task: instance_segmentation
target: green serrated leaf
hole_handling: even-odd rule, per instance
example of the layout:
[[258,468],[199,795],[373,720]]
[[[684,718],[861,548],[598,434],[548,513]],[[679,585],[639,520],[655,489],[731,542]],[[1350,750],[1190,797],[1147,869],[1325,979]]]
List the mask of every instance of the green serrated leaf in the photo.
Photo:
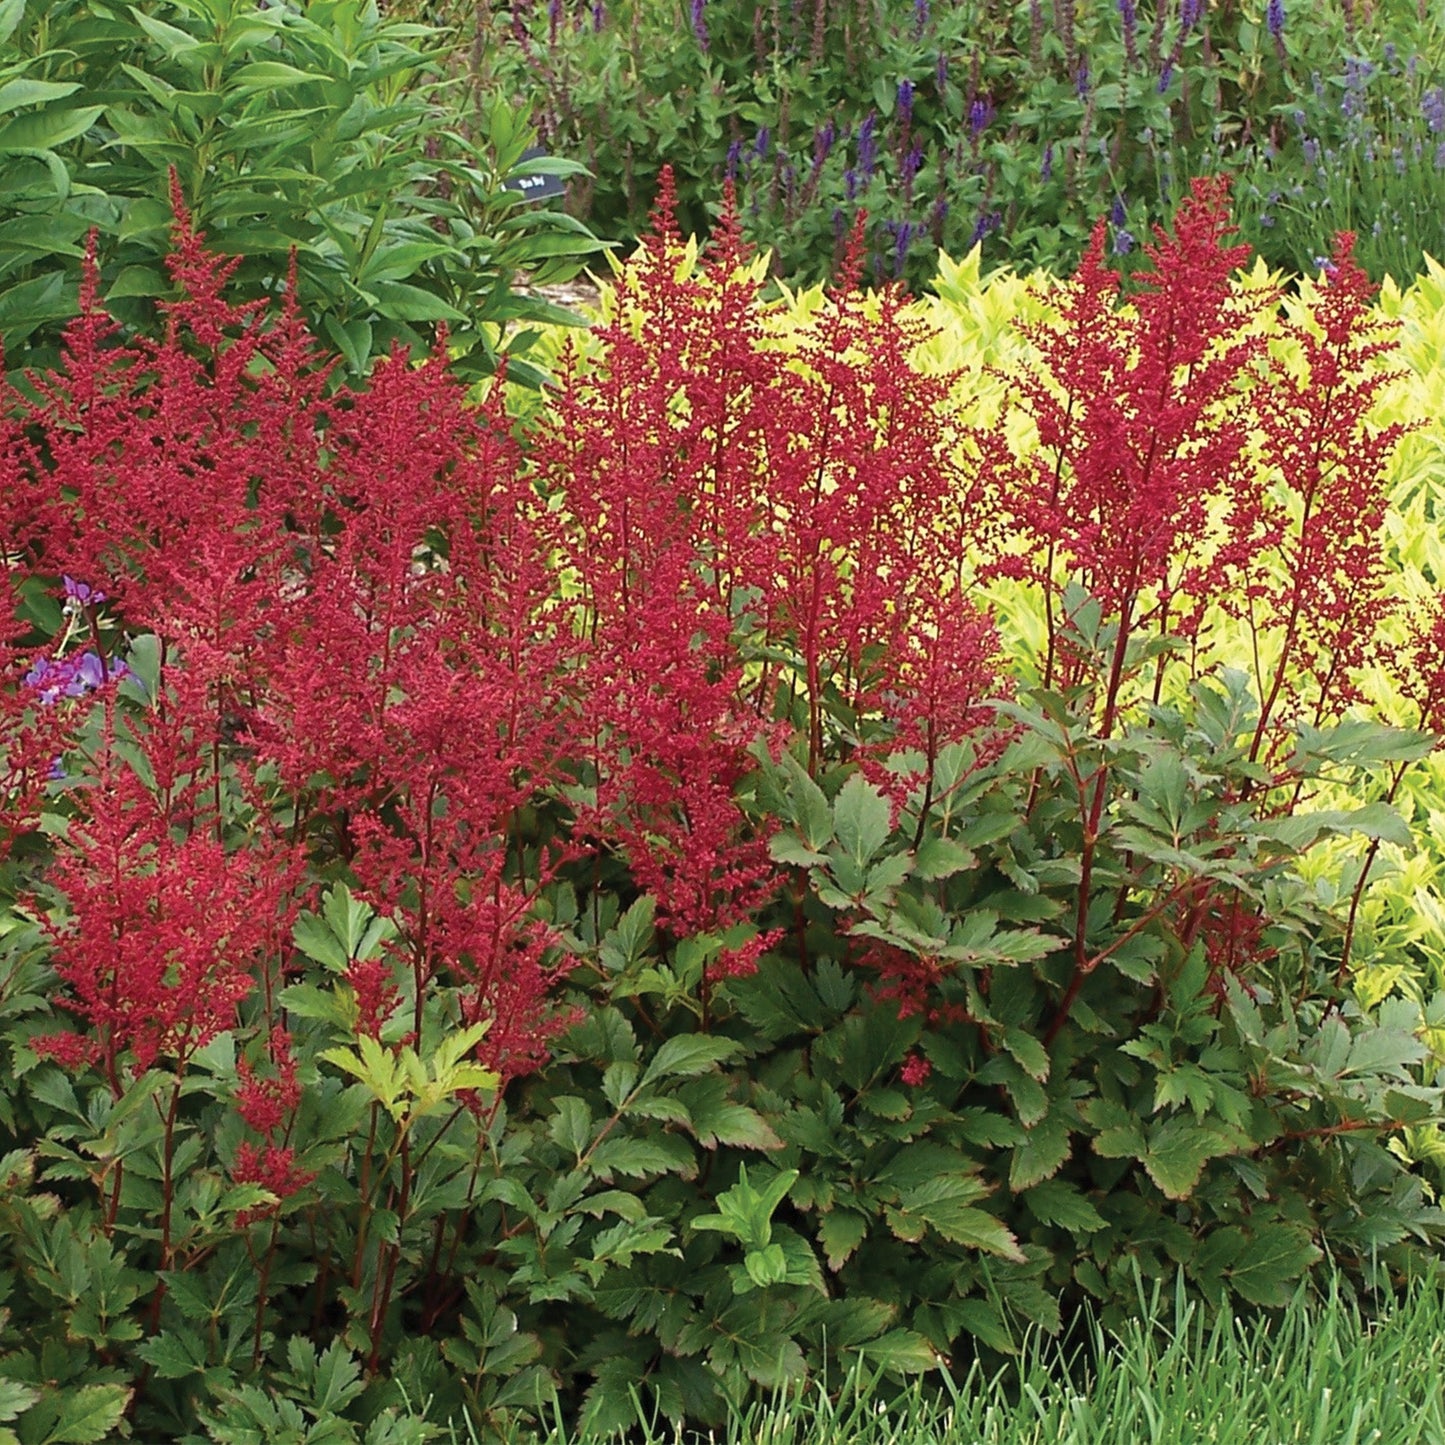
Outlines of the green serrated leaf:
[[829,1268],[836,1273],[858,1248],[867,1233],[869,1222],[866,1217],[847,1210],[835,1209],[821,1217],[818,1224],[818,1235]]
[[1062,1180],[1052,1179],[1037,1184],[1024,1195],[1024,1200],[1031,1212],[1043,1223],[1055,1225],[1075,1234],[1088,1234],[1104,1227],[1105,1221],[1098,1211],[1076,1187]]
[[913,1330],[898,1328],[857,1346],[862,1357],[888,1371],[904,1374],[926,1372],[937,1368],[940,1362],[939,1354],[924,1336]]
[[12,1379],[0,1378],[0,1421],[7,1421],[15,1419],[41,1398],[41,1390]]
[[59,1416],[46,1438],[46,1445],[96,1445],[110,1438],[123,1418],[132,1393],[129,1387],[117,1384],[95,1384],[66,1390],[63,1394]]
[[863,870],[886,842],[891,830],[891,807],[884,795],[864,778],[861,773],[854,773],[839,792],[833,807],[833,833],[849,860]]
[[741,1045],[735,1041],[718,1036],[702,1034],[683,1034],[666,1040],[660,1047],[648,1066],[642,1080],[644,1086],[672,1077],[690,1077],[708,1073],[719,1065],[735,1058],[741,1051]]
[[1142,1160],[1146,1172],[1163,1193],[1173,1199],[1184,1199],[1192,1192],[1209,1160],[1234,1152],[1236,1144],[1211,1128],[1203,1127],[1190,1116],[1178,1115],[1169,1119],[1152,1132]]
[[[1269,1222],[1258,1227],[1240,1251],[1226,1275],[1234,1290],[1245,1300],[1258,1305],[1280,1307],[1287,1304],[1294,1292],[1295,1282],[1323,1256],[1304,1227]],[[1239,1230],[1223,1230],[1222,1234],[1243,1233]]]

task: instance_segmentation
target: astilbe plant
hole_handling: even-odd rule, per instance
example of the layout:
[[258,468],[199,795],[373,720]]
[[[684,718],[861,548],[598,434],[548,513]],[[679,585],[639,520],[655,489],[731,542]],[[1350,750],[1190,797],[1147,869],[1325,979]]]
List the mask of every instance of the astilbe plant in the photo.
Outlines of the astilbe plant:
[[[208,253],[178,204],[171,272],[182,291],[157,342],[122,336],[88,285],[61,374],[34,378],[36,401],[6,396],[5,543],[14,625],[4,702],[7,846],[25,840],[13,882],[48,942],[53,1018],[26,1031],[27,1059],[58,1063],[77,1088],[99,1077],[118,1130],[154,1108],[158,1125],[98,1164],[52,1139],[56,1173],[93,1181],[100,1236],[153,1276],[144,1335],[178,1326],[177,1276],[250,1262],[252,1327],[227,1355],[263,1355],[285,1294],[312,1280],[312,1311],[342,1310],[373,1369],[397,1335],[416,1177],[414,1133],[444,1100],[455,1106],[446,1123],[482,1149],[478,1120],[497,1108],[500,1085],[536,1069],[569,1016],[549,1003],[559,952],[535,910],[536,892],[567,849],[527,844],[521,817],[554,776],[562,719],[555,682],[565,651],[547,617],[552,585],[535,502],[498,408],[471,410],[440,358],[417,365],[400,353],[379,364],[365,393],[336,387],[289,304],[272,317],[224,300],[230,264]],[[333,1041],[371,1102],[369,1134],[317,1132],[318,1052]],[[323,884],[341,876],[375,905],[375,929],[346,933],[362,903],[323,913]],[[356,1209],[340,1214],[311,1187],[324,1168],[347,1180]],[[42,805],[55,840],[42,869],[35,826]],[[333,976],[326,987],[299,981],[319,952]],[[401,1222],[390,1241],[367,1225],[380,1208]],[[42,628],[63,590],[62,625],[48,642]],[[468,1216],[464,1191],[449,1207],[460,1239]],[[304,1269],[284,1264],[299,1226]]]
[[[840,746],[862,760],[916,747],[925,773],[941,748],[992,724],[996,641],[991,626],[963,595],[970,502],[978,487],[955,456],[956,438],[942,417],[949,380],[919,376],[907,359],[922,334],[894,290],[869,314],[849,272],[827,296],[820,324],[798,337],[778,336],[758,302],[758,276],[729,211],[705,256],[692,267],[675,228],[667,179],[644,254],[620,283],[599,359],[565,362],[554,422],[534,439],[538,485],[560,500],[558,552],[576,596],[575,632],[586,640],[580,730],[590,741],[589,826],[624,843],[635,879],[653,894],[674,934],[722,931],[753,917],[775,888],[761,831],[735,797],[755,745],[773,746],[796,727],[815,771]],[[729,969],[750,969],[763,944],[756,934],[727,958]],[[838,697],[846,722],[832,734],[827,696]]]

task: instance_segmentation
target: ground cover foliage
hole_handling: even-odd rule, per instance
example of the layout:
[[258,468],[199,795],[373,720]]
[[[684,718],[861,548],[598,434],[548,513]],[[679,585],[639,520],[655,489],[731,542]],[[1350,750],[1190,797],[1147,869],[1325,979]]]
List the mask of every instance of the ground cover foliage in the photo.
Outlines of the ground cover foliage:
[[796,282],[830,275],[858,210],[869,211],[868,280],[931,281],[939,253],[958,257],[981,243],[986,264],[1071,271],[1100,212],[1111,213],[1110,245],[1126,253],[1187,194],[1190,177],[1225,170],[1237,177],[1236,208],[1247,239],[1277,267],[1311,273],[1339,228],[1358,231],[1360,261],[1375,279],[1419,273],[1423,254],[1445,255],[1445,235],[1436,198],[1445,161],[1445,36],[1438,6],[1405,0],[1119,0],[1109,3],[979,0],[807,0],[743,5],[687,0],[525,0],[510,5],[413,0],[410,9],[456,25],[459,49],[482,92],[495,85],[526,100],[547,145],[589,169],[569,183],[571,207],[607,236],[630,241],[642,230],[662,165],[674,168],[687,227],[710,226],[724,176],[737,180],[746,234],[773,252],[777,274]]
[[[1326,1251],[1357,1285],[1387,1285],[1435,1252],[1435,1174],[1392,1145],[1445,1117],[1427,1041],[1445,1005],[1396,993],[1364,1003],[1350,984],[1355,895],[1309,877],[1313,850],[1410,842],[1379,781],[1428,757],[1445,707],[1437,610],[1402,611],[1385,549],[1394,339],[1344,239],[1318,284],[1289,303],[1268,277],[1240,281],[1223,184],[1202,181],[1123,296],[1103,224],[1073,279],[1038,299],[1030,365],[993,376],[989,406],[960,408],[969,379],[915,364],[932,333],[899,292],[861,293],[862,232],[836,287],[789,304],[762,301],[762,270],[727,220],[702,258],[679,238],[666,197],[596,336],[558,360],[556,390],[517,421],[497,384],[473,408],[444,357],[384,359],[361,389],[336,381],[292,306],[268,316],[227,301],[227,273],[180,211],[160,340],[117,331],[90,286],[62,370],[7,398],[3,501],[7,599],[0,1166],[0,1429],[20,1440],[427,1440],[452,1419],[491,1439],[559,1409],[586,1435],[632,1423],[637,1405],[706,1425],[773,1388],[858,1358],[889,1376],[967,1370],[1067,1324],[1085,1302],[1116,1326],[1154,1280],[1244,1307],[1281,1307]],[[1036,648],[996,599],[1035,594]],[[1371,677],[1392,675],[1391,726],[1371,717]]]

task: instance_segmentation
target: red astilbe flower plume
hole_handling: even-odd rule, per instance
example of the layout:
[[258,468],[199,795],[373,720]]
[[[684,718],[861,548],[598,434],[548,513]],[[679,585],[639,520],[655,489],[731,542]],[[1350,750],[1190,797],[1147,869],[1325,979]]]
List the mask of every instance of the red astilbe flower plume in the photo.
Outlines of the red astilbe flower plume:
[[[556,679],[566,650],[549,615],[555,580],[497,384],[481,411],[468,407],[441,354],[417,367],[403,354],[379,362],[367,391],[334,390],[290,303],[274,316],[225,303],[227,266],[208,253],[179,204],[173,272],[184,294],[166,307],[165,336],[122,345],[95,303],[93,270],[63,374],[40,381],[41,402],[20,419],[45,445],[10,450],[29,492],[16,488],[4,520],[30,565],[89,579],[109,595],[108,618],[126,632],[156,635],[161,684],[140,730],[156,789],[153,810],[111,755],[93,762],[95,813],[82,809],[74,866],[57,877],[76,918],[57,943],[78,1011],[93,1024],[104,1056],[182,1057],[229,1017],[261,950],[248,933],[276,902],[283,925],[293,904],[276,893],[295,858],[257,834],[235,856],[222,849],[221,795],[244,797],[243,815],[260,820],[294,807],[300,847],[350,860],[366,841],[366,882],[379,906],[396,913],[415,949],[418,1008],[432,984],[464,987],[468,1009],[508,1009],[491,1032],[510,1060],[534,1064],[554,1027],[545,1000],[551,969],[521,969],[516,988],[461,977],[469,963],[428,941],[438,915],[416,896],[419,876],[434,900],[493,887],[499,857],[525,858],[531,877],[508,882],[529,901],[552,864],[520,846],[518,818],[552,787],[562,738]],[[163,979],[209,980],[190,1025],[173,998],[147,1022],[130,1002],[159,988],[126,943],[104,959],[97,950],[106,930],[119,939],[151,937]],[[365,1029],[379,1029],[395,979],[356,976]],[[123,881],[111,914],[84,874],[103,863]],[[268,1017],[285,927],[258,976]],[[159,877],[194,922],[173,935]],[[250,887],[256,918],[233,918],[232,877],[239,895]]]
[[[1256,631],[1273,631],[1278,638],[1276,663],[1256,677],[1262,701],[1253,754],[1270,756],[1287,743],[1288,730],[1302,721],[1317,725],[1336,718],[1361,697],[1357,676],[1381,657],[1381,623],[1396,608],[1382,547],[1389,457],[1408,428],[1398,423],[1376,428],[1366,420],[1380,392],[1400,375],[1380,363],[1395,350],[1397,325],[1380,319],[1371,308],[1375,290],[1353,257],[1353,235],[1340,235],[1322,286],[1303,321],[1289,321],[1283,330],[1299,351],[1301,365],[1295,371],[1278,368],[1258,400],[1263,426],[1262,455],[1276,482],[1261,524],[1277,555],[1277,565],[1248,595],[1245,614]],[[1308,689],[1291,680],[1309,679]]]
[[300,1192],[317,1177],[316,1172],[303,1170],[297,1165],[295,1151],[291,1146],[268,1142],[259,1147],[249,1141],[242,1141],[238,1146],[231,1170],[232,1181],[238,1185],[255,1184],[276,1197],[276,1204],[239,1210],[236,1215],[236,1226],[243,1229],[257,1220],[270,1217],[279,1210],[281,1202]]
[[205,251],[184,210],[178,207],[170,272],[188,290],[180,301],[163,303],[167,330],[159,342],[138,337],[117,348],[118,330],[103,317],[88,284],[88,310],[68,332],[65,372],[36,383],[40,401],[25,421],[45,429],[48,485],[74,499],[42,537],[46,566],[102,585],[129,627],[166,636],[186,652],[188,669],[239,690],[254,686],[275,603],[295,558],[295,528],[316,522],[321,442],[310,416],[320,407],[326,381],[293,310],[264,325],[256,307],[230,307],[222,296],[231,267]]
[[271,1032],[268,1042],[270,1069],[268,1075],[257,1075],[245,1058],[237,1059],[238,1082],[235,1095],[237,1111],[247,1127],[261,1134],[270,1134],[281,1129],[300,1103],[301,1089],[296,1077],[296,1064],[292,1055],[290,1034],[278,1024]]
[[[1057,682],[1059,605],[1064,578],[1078,581],[1119,625],[1120,655],[1132,630],[1150,624],[1162,633],[1191,635],[1218,584],[1221,554],[1244,566],[1257,546],[1258,488],[1246,456],[1248,433],[1238,406],[1264,343],[1247,325],[1262,298],[1241,299],[1230,279],[1249,248],[1228,245],[1227,182],[1196,179],[1169,232],[1157,227],[1155,243],[1144,249],[1152,267],[1134,273],[1137,289],[1124,310],[1120,278],[1104,264],[1105,225],[1101,222],[1072,281],[1062,290],[1058,322],[1031,331],[1043,363],[1040,374],[1013,379],[1037,428],[1039,443],[1003,477],[999,504],[1035,546],[1033,569],[1048,593],[1051,624],[1045,681]],[[1105,715],[1112,722],[1113,694]]]
[[265,1139],[260,1146],[244,1139],[238,1146],[230,1173],[235,1184],[256,1184],[276,1196],[276,1204],[237,1211],[236,1224],[243,1229],[255,1220],[273,1215],[284,1200],[297,1193],[316,1178],[316,1172],[300,1170],[287,1137],[302,1096],[288,1032],[278,1025],[267,1038],[268,1074],[259,1077],[243,1057],[237,1060],[236,1109],[245,1125]]
[[[550,621],[555,581],[538,520],[539,506],[508,435],[499,387],[480,412],[469,408],[439,355],[416,367],[399,354],[377,365],[367,395],[332,402],[327,433],[329,511],[324,535],[313,539],[273,655],[273,683],[251,734],[257,748],[303,793],[324,779],[316,801],[337,829],[364,896],[397,924],[401,935],[385,957],[352,967],[362,1031],[376,1036],[397,998],[398,969],[411,974],[415,1030],[432,986],[455,986],[468,1021],[491,1020],[477,1057],[509,1079],[538,1066],[565,1020],[547,1001],[560,968],[541,959],[527,915],[537,889],[563,854],[532,858],[530,881],[503,878],[520,849],[519,818],[551,787],[564,742],[558,680],[569,646]],[[505,929],[493,927],[498,908],[509,919]]]
[[601,332],[602,356],[585,371],[575,359],[565,365],[554,417],[534,445],[540,483],[563,500],[555,550],[577,590],[573,631],[580,641],[579,733],[587,742],[594,799],[578,820],[593,837],[618,839],[638,881],[658,898],[662,920],[679,936],[722,929],[751,916],[772,887],[765,839],[753,835],[733,796],[736,785],[751,765],[747,747],[766,731],[757,710],[744,697],[742,664],[733,641],[734,611],[751,601],[741,589],[760,544],[762,513],[753,470],[764,425],[762,392],[777,372],[758,351],[759,324],[735,229],[724,225],[718,259],[689,275],[680,274],[683,249],[673,230],[665,186],[644,255],[618,287],[616,321]]
[[195,760],[185,761],[176,746],[182,729],[158,724],[142,741],[157,782],[154,788],[114,755],[84,796],[46,880],[65,903],[65,921],[51,927],[56,971],[67,990],[58,1001],[88,1026],[84,1038],[69,1034],[34,1040],[36,1050],[72,1062],[82,1058],[98,1063],[117,1090],[127,1066],[142,1070],[164,1061],[182,1072],[193,1054],[235,1024],[238,1006],[257,988],[272,959],[279,957],[294,921],[297,857],[284,840],[260,830],[244,852],[226,852],[182,777],[195,777]]

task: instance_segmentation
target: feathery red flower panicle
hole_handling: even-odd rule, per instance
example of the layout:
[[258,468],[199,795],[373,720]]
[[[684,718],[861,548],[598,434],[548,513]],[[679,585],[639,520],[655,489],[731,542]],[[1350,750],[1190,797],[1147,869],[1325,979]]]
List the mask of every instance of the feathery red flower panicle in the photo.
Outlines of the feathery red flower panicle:
[[[1277,375],[1260,397],[1263,460],[1278,484],[1266,504],[1262,531],[1271,538],[1279,559],[1275,571],[1255,586],[1248,613],[1251,623],[1280,637],[1277,663],[1257,678],[1263,704],[1255,748],[1268,754],[1287,745],[1287,731],[1301,721],[1318,725],[1335,719],[1362,696],[1358,677],[1381,657],[1381,623],[1399,607],[1386,571],[1381,537],[1388,500],[1388,460],[1407,428],[1397,423],[1375,428],[1367,419],[1381,390],[1401,375],[1383,364],[1395,351],[1397,326],[1372,313],[1374,289],[1353,256],[1353,235],[1343,233],[1304,319],[1287,323],[1284,336],[1298,349],[1300,367]],[[1290,677],[1308,678],[1313,688],[1284,687]]]
[[1057,595],[1064,577],[1078,581],[1127,632],[1142,625],[1175,635],[1191,635],[1220,582],[1220,559],[1226,552],[1238,568],[1254,555],[1258,505],[1239,408],[1264,342],[1248,325],[1254,310],[1270,298],[1241,299],[1231,280],[1249,248],[1230,245],[1226,182],[1196,179],[1169,232],[1160,227],[1146,253],[1151,266],[1134,273],[1137,289],[1124,309],[1119,276],[1105,264],[1103,223],[1059,301],[1060,322],[1032,330],[1044,363],[1039,374],[1018,379],[1022,400],[1037,426],[1040,445],[1010,470],[999,504],[1036,543],[1034,575]]

